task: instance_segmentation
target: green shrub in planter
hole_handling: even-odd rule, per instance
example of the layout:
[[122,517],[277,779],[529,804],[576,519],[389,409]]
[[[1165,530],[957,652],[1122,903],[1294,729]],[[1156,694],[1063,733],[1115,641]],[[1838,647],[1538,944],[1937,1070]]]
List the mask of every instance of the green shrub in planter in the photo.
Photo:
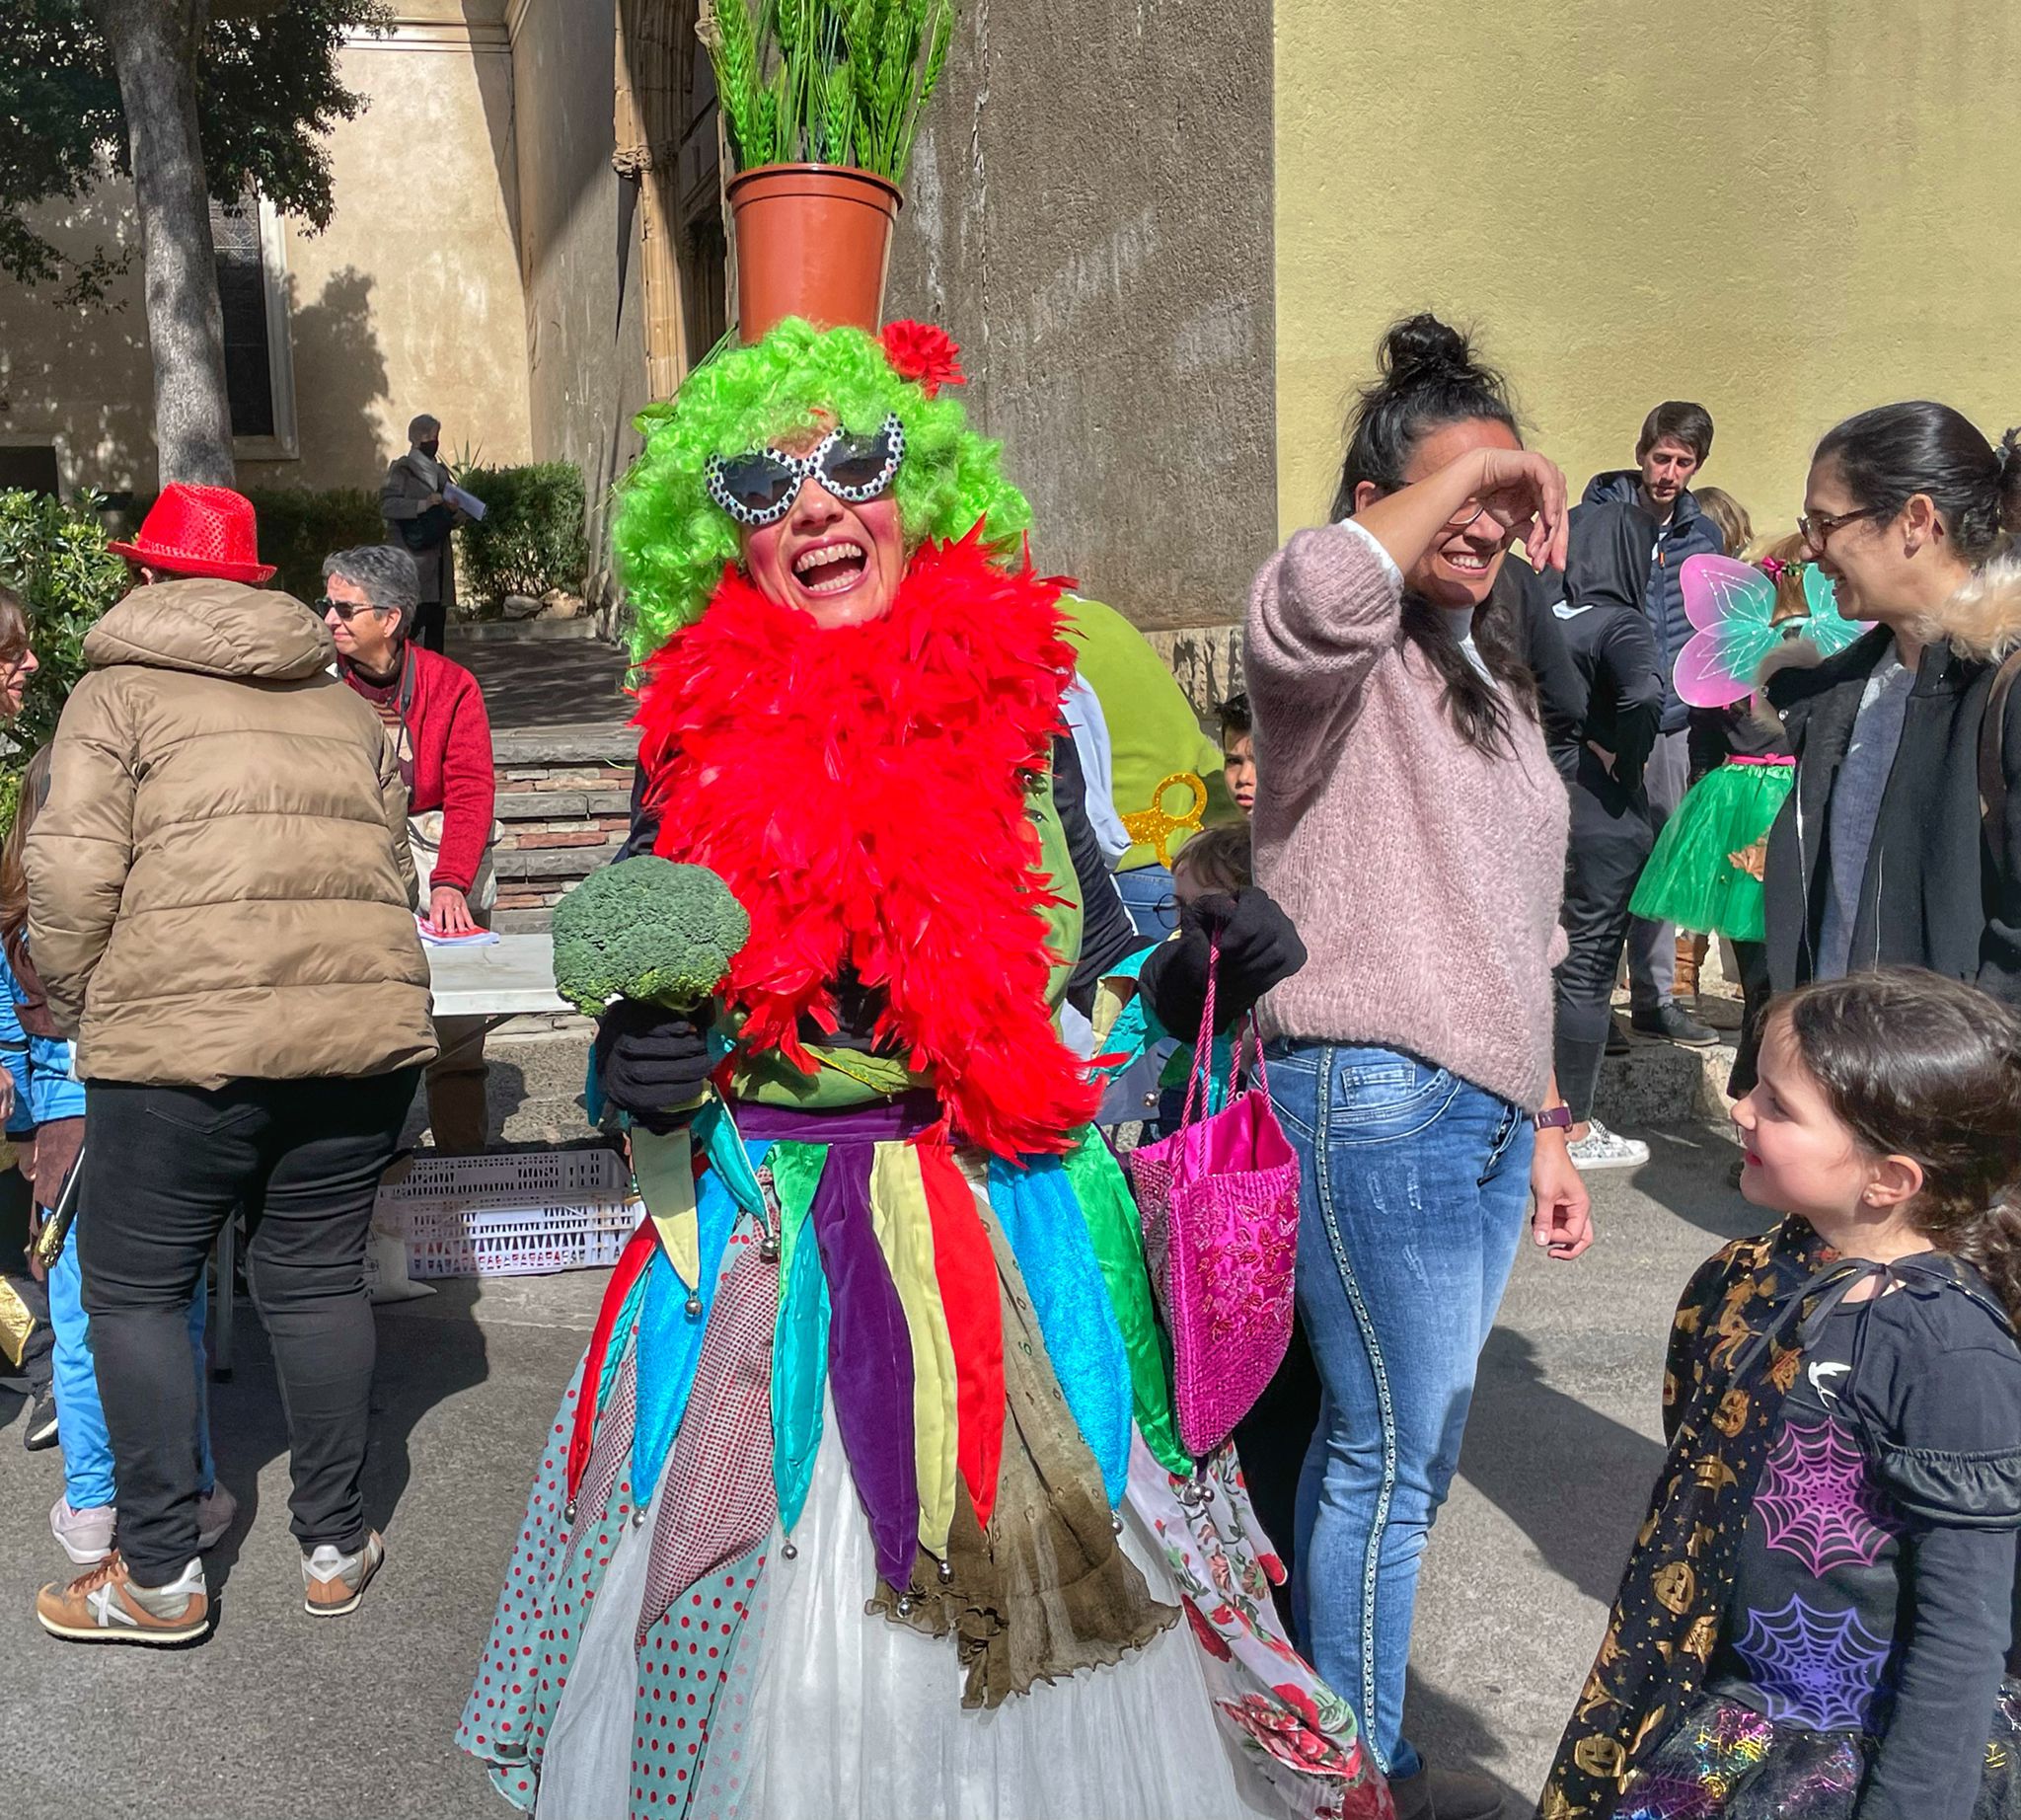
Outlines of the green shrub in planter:
[[323,593],[322,566],[326,557],[339,550],[386,542],[387,534],[377,492],[358,489],[303,490],[277,489],[247,491],[256,510],[261,561],[276,565],[278,571],[270,585],[312,605]]
[[[48,495],[19,491],[0,491],[0,581],[22,595],[30,615],[31,643],[40,666],[28,687],[23,712],[9,733],[19,747],[14,762],[19,762],[51,737],[69,692],[84,672],[83,641],[93,624],[127,591],[127,569],[123,560],[110,553],[96,495],[86,493],[70,505]],[[11,793],[4,806],[11,820]]]
[[577,465],[560,461],[503,468],[473,467],[458,475],[458,485],[487,503],[487,518],[462,526],[457,533],[458,591],[465,601],[475,603],[481,616],[489,616],[507,593],[538,597],[554,588],[580,593],[588,567],[583,481]]

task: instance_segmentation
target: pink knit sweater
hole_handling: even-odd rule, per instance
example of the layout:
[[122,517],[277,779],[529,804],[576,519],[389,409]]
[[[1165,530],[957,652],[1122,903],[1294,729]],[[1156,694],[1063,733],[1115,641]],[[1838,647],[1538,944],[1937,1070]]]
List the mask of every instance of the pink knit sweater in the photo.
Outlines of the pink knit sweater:
[[1512,753],[1487,758],[1461,742],[1444,707],[1441,682],[1402,638],[1396,572],[1360,528],[1330,526],[1299,533],[1264,567],[1252,590],[1246,623],[1245,673],[1253,711],[1259,782],[1254,817],[1255,876],[1292,917],[1310,953],[1305,969],[1270,994],[1263,1017],[1272,1034],[1405,1050],[1533,1111],[1542,1104],[1551,1067],[1552,966],[1564,948],[1558,925],[1567,838],[1568,799],[1534,719],[1512,713]]

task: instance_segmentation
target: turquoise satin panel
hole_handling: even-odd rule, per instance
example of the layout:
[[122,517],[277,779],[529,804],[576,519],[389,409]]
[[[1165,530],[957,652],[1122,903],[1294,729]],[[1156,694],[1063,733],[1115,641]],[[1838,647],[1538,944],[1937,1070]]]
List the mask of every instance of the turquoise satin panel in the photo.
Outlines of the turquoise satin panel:
[[808,1224],[814,1189],[826,1161],[826,1146],[782,1143],[770,1147],[781,1216],[781,1301],[775,1331],[772,1376],[775,1483],[783,1530],[789,1535],[804,1505],[823,1435],[831,1305],[820,1251]]
[[649,1501],[686,1407],[711,1312],[724,1266],[728,1239],[741,1210],[717,1171],[710,1168],[698,1179],[699,1313],[688,1313],[688,1295],[663,1251],[657,1251],[643,1276],[646,1284],[636,1326],[636,1414],[632,1463],[633,1499],[640,1509]]
[[989,1199],[1016,1257],[1057,1380],[1078,1427],[1099,1467],[1112,1509],[1120,1503],[1126,1485],[1132,1427],[1133,1393],[1128,1353],[1081,1207],[1059,1157],[1029,1158],[1021,1169],[992,1157],[989,1164]]

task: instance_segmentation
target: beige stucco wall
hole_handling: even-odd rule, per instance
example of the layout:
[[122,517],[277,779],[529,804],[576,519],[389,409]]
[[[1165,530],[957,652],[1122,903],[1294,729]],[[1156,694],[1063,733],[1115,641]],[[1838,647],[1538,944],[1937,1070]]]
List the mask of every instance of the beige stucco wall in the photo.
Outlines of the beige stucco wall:
[[[113,286],[106,308],[84,310],[62,307],[50,293],[0,280],[0,442],[54,445],[65,490],[87,485],[109,492],[152,489],[154,480],[152,370],[147,341],[138,260]],[[129,185],[107,184],[79,209],[42,211],[36,224],[66,251],[82,258],[99,246],[116,248],[138,240]]]
[[344,52],[344,78],[370,100],[365,112],[331,137],[337,212],[323,235],[287,234],[300,459],[240,465],[248,485],[375,486],[386,461],[405,447],[408,419],[425,410],[442,419],[445,456],[471,447],[488,464],[523,461],[532,453],[524,321],[517,252],[517,172],[513,133],[511,60],[503,26],[503,0],[407,0],[391,38],[359,40]]
[[1386,321],[1423,306],[1475,322],[1514,380],[1536,439],[1580,484],[1597,468],[1627,464],[1642,414],[1666,396],[1703,401],[1719,426],[1707,479],[1735,492],[1764,530],[1786,529],[1800,502],[1809,447],[1839,417],[1896,398],[1932,394],[1958,406],[1993,434],[2021,416],[2013,338],[2021,299],[2021,190],[2013,182],[2014,70],[2021,65],[2021,11],[2008,0],[1701,0],[1690,8],[1622,8],[1616,0],[1276,0],[1276,228],[1279,519],[1286,532],[1323,513],[1338,467],[1344,407]]
[[[329,230],[313,237],[287,224],[285,255],[299,457],[238,462],[246,486],[374,486],[415,412],[430,411],[443,419],[445,450],[478,447],[487,462],[524,461],[532,453],[526,332],[517,250],[517,176],[504,0],[405,0],[390,38],[361,40],[344,52],[345,79],[369,98],[367,110],[331,136],[337,209]],[[0,284],[0,442],[55,442],[64,486],[151,492],[157,483],[152,438],[152,380],[137,256],[105,311],[62,309],[45,295]],[[136,241],[128,185],[108,184],[70,220],[56,215],[60,241],[81,251]]]

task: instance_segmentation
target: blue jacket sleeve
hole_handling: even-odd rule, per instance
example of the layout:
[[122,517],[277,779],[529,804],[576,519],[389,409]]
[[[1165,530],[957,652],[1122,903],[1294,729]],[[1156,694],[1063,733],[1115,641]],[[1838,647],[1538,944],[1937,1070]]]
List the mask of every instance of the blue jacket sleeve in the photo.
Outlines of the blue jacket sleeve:
[[14,1102],[4,1125],[8,1136],[22,1136],[31,1131],[36,1121],[32,1108],[31,1068],[28,1039],[19,1018],[17,999],[18,988],[11,968],[0,950],[0,1065],[5,1067],[14,1084]]

